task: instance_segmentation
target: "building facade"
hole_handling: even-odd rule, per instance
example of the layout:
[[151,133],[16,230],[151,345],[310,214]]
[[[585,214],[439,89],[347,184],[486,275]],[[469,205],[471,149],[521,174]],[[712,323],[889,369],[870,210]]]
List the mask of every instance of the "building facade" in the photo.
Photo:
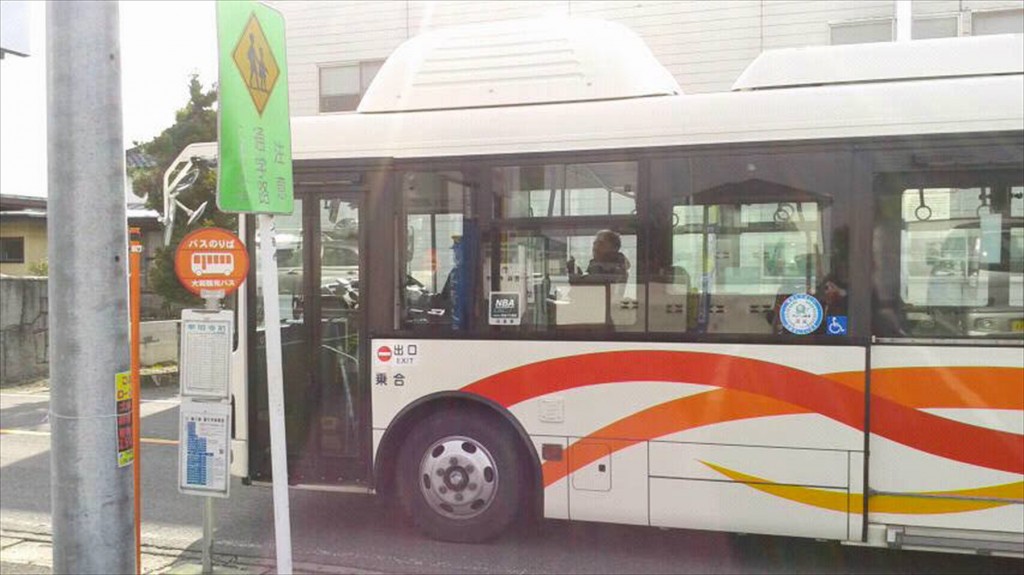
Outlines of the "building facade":
[[39,270],[46,260],[47,256],[46,199],[37,197],[5,195],[0,197],[0,274],[18,276],[31,275],[31,270]]
[[[764,50],[822,45],[893,41],[896,35],[897,2],[893,0],[776,0],[660,1],[639,0],[433,1],[406,0],[402,1],[330,2],[291,1],[274,3],[286,17],[291,110],[296,117],[354,110],[377,71],[392,51],[407,39],[425,31],[458,25],[550,16],[578,16],[599,18],[624,24],[642,37],[662,65],[673,74],[685,93],[727,91],[746,67]],[[911,3],[912,37],[920,39],[1004,33],[1024,33],[1024,0],[915,0]]]

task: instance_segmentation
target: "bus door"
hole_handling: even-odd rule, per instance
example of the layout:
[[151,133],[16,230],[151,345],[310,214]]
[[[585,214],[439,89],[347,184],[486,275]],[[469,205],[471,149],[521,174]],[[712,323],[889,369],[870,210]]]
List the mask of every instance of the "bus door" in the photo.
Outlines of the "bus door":
[[[365,331],[360,298],[360,281],[367,257],[360,224],[361,201],[359,192],[307,192],[297,189],[294,214],[275,218],[289,480],[290,484],[331,485],[362,483],[368,479],[368,395],[361,353]],[[257,311],[251,380],[253,403],[250,410],[251,441],[249,475],[255,481],[270,481],[269,403],[267,397],[263,314]],[[257,303],[257,310],[263,309],[261,296]]]
[[[1024,538],[1024,502],[1021,495],[1024,320],[1024,191],[1019,146],[993,149],[960,148],[956,153],[977,162],[960,168],[885,174],[876,178],[878,224],[873,241],[878,295],[874,318],[875,344],[871,352],[871,393],[873,402],[887,407],[871,409],[871,438],[869,522],[891,526],[887,535],[898,544],[960,547],[1020,552]],[[1006,541],[986,541],[985,533],[1012,533]],[[996,162],[1014,150],[1005,170]],[[936,528],[957,530],[939,535]],[[919,164],[928,155],[914,156]]]
[[369,400],[360,359],[365,334],[363,313],[360,304],[360,271],[365,260],[360,223],[361,203],[356,194],[317,195],[309,229],[305,235],[313,247],[311,261],[313,272],[307,287],[305,312],[312,336],[310,353],[312,376],[310,393],[307,398],[312,448],[310,456],[314,476],[306,479],[315,483],[365,479],[364,428],[368,428],[363,411]]

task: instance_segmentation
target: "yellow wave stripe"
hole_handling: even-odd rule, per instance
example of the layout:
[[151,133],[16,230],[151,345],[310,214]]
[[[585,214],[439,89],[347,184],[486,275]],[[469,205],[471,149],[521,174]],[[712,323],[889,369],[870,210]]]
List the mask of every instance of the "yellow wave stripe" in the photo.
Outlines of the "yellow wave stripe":
[[[986,487],[960,490],[920,492],[914,494],[935,497],[982,497],[1006,499],[1010,501],[986,501],[955,499],[926,498],[907,496],[879,495],[869,497],[868,512],[873,513],[914,514],[937,514],[967,512],[1000,507],[1021,502],[1024,498],[1024,481]],[[756,476],[746,474],[704,461],[700,462],[723,475],[765,493],[800,503],[828,510],[853,513],[863,513],[863,494],[841,492],[832,490],[779,484]]]

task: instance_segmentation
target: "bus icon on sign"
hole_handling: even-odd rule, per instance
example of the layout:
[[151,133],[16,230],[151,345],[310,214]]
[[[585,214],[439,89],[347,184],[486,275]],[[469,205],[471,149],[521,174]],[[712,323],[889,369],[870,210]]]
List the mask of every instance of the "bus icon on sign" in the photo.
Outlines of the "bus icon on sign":
[[230,253],[223,253],[195,252],[191,258],[191,270],[196,276],[211,275],[222,275],[227,276],[231,275],[234,271],[235,266],[234,255]]

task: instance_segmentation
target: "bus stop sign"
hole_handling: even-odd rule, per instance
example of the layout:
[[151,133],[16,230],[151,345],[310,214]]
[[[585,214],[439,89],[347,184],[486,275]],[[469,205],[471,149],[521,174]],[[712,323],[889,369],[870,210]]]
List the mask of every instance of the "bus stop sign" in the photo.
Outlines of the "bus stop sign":
[[223,297],[239,288],[247,275],[249,267],[248,255],[244,244],[235,234],[220,228],[207,227],[191,232],[180,241],[175,256],[175,271],[179,280],[186,289],[203,297]]

